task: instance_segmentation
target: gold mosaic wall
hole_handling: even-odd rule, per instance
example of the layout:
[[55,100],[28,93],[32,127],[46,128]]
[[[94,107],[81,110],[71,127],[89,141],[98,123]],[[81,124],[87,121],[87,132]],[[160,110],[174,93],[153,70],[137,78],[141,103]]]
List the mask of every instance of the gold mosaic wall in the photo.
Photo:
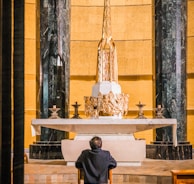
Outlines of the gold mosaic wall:
[[[135,118],[137,115],[137,105],[140,101],[145,104],[144,111],[145,116],[149,118],[153,118],[153,110],[155,106],[154,96],[155,92],[154,79],[155,79],[154,62],[154,21],[153,0],[133,0],[129,1],[125,0],[111,0],[112,35],[117,48],[119,77],[119,83],[123,92],[129,94],[129,112],[127,118]],[[103,4],[104,0],[71,0],[71,33],[70,56],[71,60],[70,69],[70,117],[72,117],[74,112],[72,106],[76,101],[80,104],[79,113],[82,118],[84,118],[84,96],[91,96],[92,88],[95,82],[97,58],[97,47],[98,43],[101,38],[103,14]],[[26,0],[25,13],[25,149],[37,139],[31,136],[31,129],[30,125],[32,119],[36,118],[39,111],[39,100],[38,96],[39,92],[39,41],[38,28],[39,12],[37,4],[38,0]],[[187,84],[187,93],[188,125],[187,129],[188,133],[188,139],[194,146],[194,136],[192,132],[194,132],[194,100],[193,96],[194,92],[194,29],[194,0],[188,0],[188,36],[187,71],[188,75]],[[145,138],[147,143],[153,140],[154,136],[154,131],[145,131],[134,135],[138,138]]]

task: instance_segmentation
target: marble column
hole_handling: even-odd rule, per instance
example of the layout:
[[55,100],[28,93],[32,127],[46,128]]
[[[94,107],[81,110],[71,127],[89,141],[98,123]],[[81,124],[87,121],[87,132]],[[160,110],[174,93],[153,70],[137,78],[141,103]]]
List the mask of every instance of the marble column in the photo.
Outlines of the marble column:
[[11,128],[12,130],[11,121],[11,86],[11,27],[12,23],[11,16],[11,0],[0,0],[0,19],[1,17],[0,26],[0,80],[0,133],[0,183],[12,184],[11,183],[11,140],[12,142],[11,135]]
[[[165,109],[164,116],[167,118],[176,118],[178,123],[177,128],[177,135],[178,141],[186,141],[186,128],[187,124],[186,115],[186,38],[187,16],[187,0],[155,0],[155,31],[156,39],[155,37],[156,49],[156,105],[161,104]],[[161,129],[157,129],[157,136],[156,140],[163,141],[168,141],[172,140],[171,132],[170,128],[163,128]]]
[[[51,115],[51,111],[48,110],[55,105],[59,108],[58,114],[60,118],[68,118],[69,106],[69,58],[70,36],[69,26],[70,20],[70,4],[69,0],[57,0],[59,1],[51,0],[44,0],[40,2],[40,32],[41,62],[41,97],[41,111],[40,118],[47,118]],[[48,141],[52,141],[61,140],[65,135],[61,132],[43,128],[42,131],[41,140]]]

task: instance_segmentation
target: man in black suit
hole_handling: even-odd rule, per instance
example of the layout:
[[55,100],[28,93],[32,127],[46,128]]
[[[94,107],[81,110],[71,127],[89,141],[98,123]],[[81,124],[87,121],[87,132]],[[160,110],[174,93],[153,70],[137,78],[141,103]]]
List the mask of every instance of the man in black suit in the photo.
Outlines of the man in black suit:
[[111,169],[115,168],[117,166],[117,162],[115,160],[111,155],[109,151],[106,151],[101,149],[102,145],[102,141],[100,137],[96,136],[90,140],[90,144],[91,150],[89,149],[83,150],[81,154],[78,158],[75,164],[76,168],[83,169],[84,175],[84,184],[107,184],[108,182],[108,170]]

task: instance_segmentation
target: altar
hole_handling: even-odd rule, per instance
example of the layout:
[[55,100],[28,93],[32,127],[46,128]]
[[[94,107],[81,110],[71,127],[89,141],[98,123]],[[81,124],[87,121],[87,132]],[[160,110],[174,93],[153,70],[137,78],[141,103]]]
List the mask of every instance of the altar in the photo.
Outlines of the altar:
[[73,165],[79,155],[83,149],[89,149],[89,141],[92,137],[96,135],[102,137],[103,142],[102,148],[110,151],[113,156],[117,161],[118,165],[123,166],[128,165],[132,165],[136,166],[141,165],[141,163],[146,157],[146,140],[138,140],[134,138],[133,133],[137,132],[169,126],[172,126],[173,142],[174,146],[177,146],[177,133],[176,135],[177,127],[177,123],[176,119],[118,119],[110,118],[112,119],[103,118],[101,119],[32,119],[32,135],[40,135],[41,131],[41,127],[51,128],[53,129],[76,133],[75,139],[71,140],[66,139],[62,140],[61,145],[62,152],[64,159],[67,163],[67,165]]

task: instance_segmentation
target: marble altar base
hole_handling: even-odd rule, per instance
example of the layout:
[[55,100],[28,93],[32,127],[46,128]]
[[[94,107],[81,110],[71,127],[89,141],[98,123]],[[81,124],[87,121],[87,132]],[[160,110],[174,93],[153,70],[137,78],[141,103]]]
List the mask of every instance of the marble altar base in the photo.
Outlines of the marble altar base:
[[[142,161],[145,159],[146,155],[145,156],[146,150],[146,144],[145,140],[135,140],[133,135],[122,135],[114,134],[116,135],[95,134],[96,135],[101,137],[103,142],[102,145],[102,149],[110,151],[111,155],[116,159],[118,167],[119,166],[140,166]],[[67,139],[62,140],[61,144],[62,152],[64,158],[67,163],[67,165],[74,165],[75,162],[83,149],[90,149],[89,142],[89,141],[94,135],[94,134],[92,135],[80,135],[76,136],[74,140],[65,140]]]

